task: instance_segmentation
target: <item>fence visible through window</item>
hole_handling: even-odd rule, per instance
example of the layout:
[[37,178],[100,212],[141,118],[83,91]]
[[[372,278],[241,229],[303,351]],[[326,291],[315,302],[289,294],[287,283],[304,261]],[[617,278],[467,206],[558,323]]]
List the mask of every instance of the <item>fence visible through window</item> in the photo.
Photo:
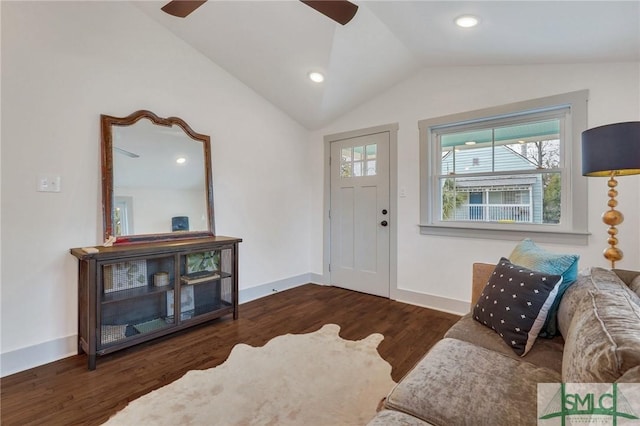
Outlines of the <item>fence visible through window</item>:
[[456,209],[453,220],[464,221],[481,221],[507,223],[511,223],[532,222],[532,218],[531,205],[527,204],[479,204],[462,204]]

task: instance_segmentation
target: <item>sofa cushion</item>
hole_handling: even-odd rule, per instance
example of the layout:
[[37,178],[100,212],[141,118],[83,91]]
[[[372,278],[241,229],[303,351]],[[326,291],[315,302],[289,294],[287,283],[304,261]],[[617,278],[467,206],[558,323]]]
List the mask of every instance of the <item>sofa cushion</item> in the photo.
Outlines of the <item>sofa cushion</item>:
[[640,298],[620,279],[618,275],[610,270],[598,267],[593,267],[586,271],[581,273],[575,283],[567,290],[560,303],[558,311],[558,327],[560,332],[566,339],[568,330],[575,311],[580,302],[587,297],[589,291],[603,292],[622,291],[627,292],[635,303],[640,305]]
[[630,369],[625,372],[621,377],[616,380],[616,383],[631,383],[640,384],[640,366],[636,366],[636,367]]
[[566,337],[563,359],[562,377],[564,382],[584,383],[589,382],[602,382],[611,383],[616,381],[627,371],[640,365],[640,309],[631,298],[630,292],[618,290],[607,292],[588,291],[585,299],[577,306]]
[[471,343],[502,354],[513,359],[523,359],[532,364],[551,369],[559,373],[562,371],[562,360],[564,341],[562,336],[557,336],[552,339],[538,339],[526,356],[522,358],[513,351],[503,340],[499,335],[492,330],[474,320],[471,314],[466,314],[447,331],[444,337],[453,338]]
[[625,270],[619,269],[612,269],[612,270],[623,282],[629,286],[631,286],[631,282],[637,277],[640,276],[640,271]]
[[640,274],[639,274],[631,281],[629,285],[630,289],[638,295],[640,296]]
[[391,425],[404,426],[429,426],[430,424],[420,419],[398,411],[388,410],[381,410],[366,426],[387,426]]
[[627,286],[634,293],[639,296],[638,301],[640,304],[640,271],[625,270],[617,269],[611,269]]
[[575,254],[560,254],[551,252],[539,247],[530,239],[523,239],[514,249],[508,259],[513,263],[537,271],[549,274],[559,274],[563,276],[563,281],[558,290],[558,294],[551,307],[547,318],[540,334],[541,337],[552,337],[558,334],[557,322],[556,318],[559,304],[565,292],[575,281],[578,275],[578,264],[579,256]]
[[551,370],[505,356],[501,354],[457,339],[445,338],[432,347],[428,353],[394,388],[384,404],[388,408],[398,410],[419,418],[435,425],[536,425],[536,410],[537,383],[552,382],[560,382],[560,374]]
[[518,265],[514,265],[505,258],[501,258],[479,298],[473,311],[473,318],[495,331],[519,355],[524,356],[532,347],[547,317],[549,309],[555,299],[559,286],[562,282],[562,275],[553,275],[541,273]]

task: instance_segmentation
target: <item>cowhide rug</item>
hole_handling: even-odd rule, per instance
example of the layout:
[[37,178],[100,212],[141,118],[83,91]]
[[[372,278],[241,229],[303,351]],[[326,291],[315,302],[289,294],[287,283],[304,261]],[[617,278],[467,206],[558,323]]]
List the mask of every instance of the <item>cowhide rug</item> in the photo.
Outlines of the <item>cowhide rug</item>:
[[376,349],[383,339],[383,335],[375,333],[360,341],[349,341],[339,337],[340,326],[329,323],[316,332],[300,335],[288,334],[274,338],[261,348],[239,343],[233,348],[229,357],[222,365],[206,370],[192,370],[176,381],[139,398],[112,417],[105,425],[301,425],[305,426],[364,425],[375,415],[377,406],[395,384],[391,378],[391,366],[380,357]]

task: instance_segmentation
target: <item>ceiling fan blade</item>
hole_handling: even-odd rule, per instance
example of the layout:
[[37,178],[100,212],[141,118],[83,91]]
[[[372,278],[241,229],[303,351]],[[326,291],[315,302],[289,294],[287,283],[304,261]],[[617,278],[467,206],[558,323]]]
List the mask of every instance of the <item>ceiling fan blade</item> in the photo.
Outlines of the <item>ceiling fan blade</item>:
[[113,147],[114,151],[118,152],[118,153],[122,154],[131,158],[138,158],[141,156],[137,154],[136,154],[118,147]]
[[208,0],[173,0],[168,3],[161,8],[164,12],[174,16],[183,18],[187,16],[207,1]]
[[326,16],[343,25],[347,24],[355,15],[358,9],[358,6],[346,0],[299,0]]

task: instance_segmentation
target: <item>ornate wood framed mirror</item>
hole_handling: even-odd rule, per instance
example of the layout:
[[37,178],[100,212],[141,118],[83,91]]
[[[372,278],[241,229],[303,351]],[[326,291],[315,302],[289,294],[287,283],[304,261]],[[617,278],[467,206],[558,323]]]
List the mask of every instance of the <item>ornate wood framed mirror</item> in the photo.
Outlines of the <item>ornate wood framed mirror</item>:
[[101,116],[103,222],[104,238],[116,237],[116,243],[193,238],[215,235],[211,161],[210,137],[193,131],[185,121],[177,117],[161,118],[148,110],[140,110],[126,117]]

